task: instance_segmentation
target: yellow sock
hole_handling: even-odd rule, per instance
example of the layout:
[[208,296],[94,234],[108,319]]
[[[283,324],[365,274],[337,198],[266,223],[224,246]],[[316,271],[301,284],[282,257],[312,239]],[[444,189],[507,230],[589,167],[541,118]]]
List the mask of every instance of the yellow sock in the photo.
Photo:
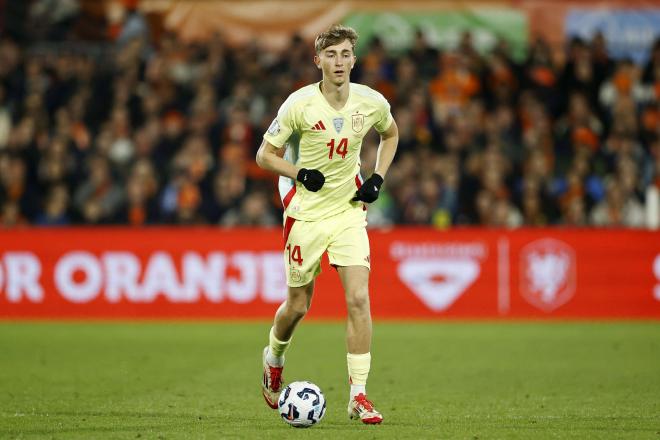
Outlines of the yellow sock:
[[347,361],[349,378],[351,385],[351,389],[350,396],[351,398],[360,393],[366,394],[366,384],[370,368],[371,357],[370,353],[360,354],[355,354],[347,353]]
[[269,350],[266,358],[268,363],[273,366],[282,366],[284,363],[284,355],[289,346],[291,340],[285,341],[281,341],[275,337],[274,333],[274,329],[272,326],[269,335]]

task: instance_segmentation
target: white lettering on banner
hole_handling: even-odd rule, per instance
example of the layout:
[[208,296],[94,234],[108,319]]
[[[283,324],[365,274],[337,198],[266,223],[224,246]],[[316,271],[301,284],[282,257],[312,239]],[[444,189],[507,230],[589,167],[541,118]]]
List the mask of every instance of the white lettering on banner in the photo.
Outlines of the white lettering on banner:
[[206,263],[202,257],[198,254],[193,252],[188,252],[183,255],[182,271],[183,287],[182,285],[183,295],[188,302],[198,301],[200,292],[203,292],[207,299],[212,302],[220,302],[222,299],[222,290],[226,265],[226,260],[224,254],[217,252],[213,252],[208,255]]
[[261,265],[263,274],[262,279],[262,296],[264,301],[268,303],[280,303],[286,300],[287,294],[286,275],[285,273],[282,252],[263,252],[261,259]]
[[[30,252],[20,252],[7,252],[4,254],[6,295],[9,302],[15,303],[20,301],[23,297],[32,302],[38,303],[43,301],[44,293],[39,281],[42,269],[41,264],[37,256]],[[0,289],[2,284],[0,279]]]
[[144,279],[139,300],[145,302],[152,302],[160,292],[171,302],[181,302],[186,300],[182,294],[182,290],[177,280],[177,272],[174,264],[169,254],[162,252],[155,252],[149,260],[146,267]]
[[522,295],[529,303],[546,312],[551,312],[570,300],[574,294],[576,285],[576,262],[574,250],[567,244],[555,239],[546,238],[531,242],[522,249],[520,255],[520,290]]
[[393,259],[399,260],[410,257],[416,257],[420,258],[429,257],[448,257],[482,259],[486,258],[487,254],[487,247],[482,243],[466,243],[454,242],[442,243],[432,242],[410,243],[395,241],[390,248],[390,254]]
[[[216,303],[227,301],[238,303],[248,303],[260,296],[266,303],[280,303],[286,299],[287,291],[282,254],[277,251],[224,253],[212,252],[204,255],[194,252],[184,252],[180,261],[175,261],[170,253],[158,250],[149,256],[144,267],[140,258],[130,251],[110,251],[98,256],[86,251],[71,251],[61,256],[55,263],[52,274],[55,291],[71,303],[85,303],[95,300],[101,295],[110,303],[125,301],[139,303],[150,303],[162,294],[171,303],[190,303],[204,299]],[[44,301],[44,290],[40,283],[42,269],[40,259],[34,253],[16,251],[5,253],[0,265],[0,292],[5,293],[9,302],[19,302],[25,300],[36,303]]]
[[[60,259],[56,265],[54,277],[56,287],[62,296],[71,302],[76,303],[84,303],[93,300],[97,295],[102,286],[103,278],[101,268],[97,258],[92,253],[81,251],[75,251],[67,254]],[[78,282],[73,278],[76,272],[82,272],[85,278]]]
[[477,278],[480,272],[480,265],[477,261],[467,258],[409,258],[398,264],[398,275],[404,282],[424,303],[427,307],[436,312],[443,311],[450,307]]
[[258,285],[257,280],[258,259],[254,253],[246,252],[236,252],[231,259],[231,266],[239,270],[241,274],[240,278],[230,277],[227,281],[227,292],[229,299],[237,303],[246,303],[255,299]]
[[133,254],[129,252],[105,252],[102,257],[103,266],[105,271],[105,295],[108,301],[112,303],[119,302],[122,297],[131,298],[138,298],[138,279],[141,267],[139,259]]
[[659,301],[660,301],[660,254],[658,254],[655,259],[653,265],[653,271],[657,281],[659,283],[655,285],[654,290],[654,298]]

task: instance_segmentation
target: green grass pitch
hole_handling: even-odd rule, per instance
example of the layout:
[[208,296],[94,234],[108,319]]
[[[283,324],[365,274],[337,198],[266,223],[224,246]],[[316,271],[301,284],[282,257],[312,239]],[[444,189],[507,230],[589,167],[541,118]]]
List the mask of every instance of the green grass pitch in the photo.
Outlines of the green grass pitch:
[[553,323],[525,322],[501,323],[467,322],[421,323],[376,322],[369,387],[369,395],[386,418],[381,426],[365,426],[346,417],[347,391],[343,323],[302,322],[287,356],[286,380],[312,380],[324,390],[329,410],[320,424],[309,429],[293,429],[279,419],[277,413],[266,406],[260,393],[261,354],[270,324],[266,322],[200,323],[175,322],[115,323],[0,323],[0,439],[112,439],[296,438],[417,439],[421,438],[492,439],[660,439],[660,324],[653,322]]

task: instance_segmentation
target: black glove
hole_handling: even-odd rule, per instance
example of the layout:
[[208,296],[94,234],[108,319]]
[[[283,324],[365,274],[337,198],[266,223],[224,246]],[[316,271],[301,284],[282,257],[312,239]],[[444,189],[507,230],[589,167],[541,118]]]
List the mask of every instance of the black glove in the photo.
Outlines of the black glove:
[[310,191],[315,192],[319,191],[322,187],[324,185],[325,179],[324,175],[319,171],[315,169],[308,170],[310,169],[301,168],[298,173],[296,179],[304,185],[306,189]]
[[378,198],[380,189],[382,184],[384,180],[380,175],[374,173],[371,177],[366,180],[363,184],[357,191],[355,196],[351,201],[362,201],[368,203],[372,203]]

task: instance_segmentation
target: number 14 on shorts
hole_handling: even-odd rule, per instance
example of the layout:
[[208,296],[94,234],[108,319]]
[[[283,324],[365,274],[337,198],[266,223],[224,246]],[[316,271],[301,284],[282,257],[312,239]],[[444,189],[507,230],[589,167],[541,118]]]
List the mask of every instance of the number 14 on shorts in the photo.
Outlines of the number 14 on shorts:
[[303,260],[302,256],[301,255],[301,250],[299,245],[295,245],[287,244],[286,248],[288,253],[289,264],[291,264],[292,260],[298,263],[299,266],[302,266]]

